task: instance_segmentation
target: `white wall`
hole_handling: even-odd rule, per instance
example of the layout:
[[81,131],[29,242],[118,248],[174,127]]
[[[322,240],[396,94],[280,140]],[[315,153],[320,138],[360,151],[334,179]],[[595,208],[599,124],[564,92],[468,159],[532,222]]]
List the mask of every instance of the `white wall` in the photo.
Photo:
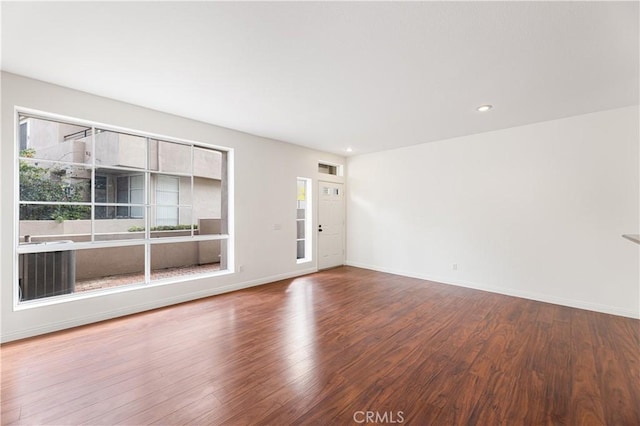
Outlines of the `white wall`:
[[347,209],[347,264],[604,312],[640,318],[639,267],[640,246],[622,238],[620,234],[639,233],[639,111],[637,106],[601,112],[350,158],[348,162]]
[[[310,272],[317,269],[315,250],[312,263],[296,264],[296,176],[313,178],[313,188],[317,188],[317,161],[325,160],[343,164],[345,158],[182,118],[2,72],[2,127],[0,153],[0,185],[2,197],[0,203],[0,275],[1,341],[7,341],[196,298]],[[161,135],[228,147],[234,149],[235,225],[235,265],[244,265],[244,272],[204,279],[192,279],[174,284],[125,291],[98,297],[94,296],[36,308],[13,308],[13,295],[15,279],[14,228],[16,221],[14,202],[16,163],[15,159],[14,112],[15,105]],[[276,224],[281,225],[279,230],[273,229]],[[322,174],[323,181],[330,178]]]

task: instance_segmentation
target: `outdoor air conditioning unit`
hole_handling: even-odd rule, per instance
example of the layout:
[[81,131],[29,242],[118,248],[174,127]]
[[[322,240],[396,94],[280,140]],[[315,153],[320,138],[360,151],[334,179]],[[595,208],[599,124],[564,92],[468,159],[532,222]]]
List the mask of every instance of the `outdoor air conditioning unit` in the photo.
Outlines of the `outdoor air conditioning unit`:
[[[58,251],[21,254],[19,257],[19,281],[20,301],[30,300],[64,294],[73,293],[75,288],[75,251]],[[62,242],[35,243],[38,244],[50,244],[63,243]]]

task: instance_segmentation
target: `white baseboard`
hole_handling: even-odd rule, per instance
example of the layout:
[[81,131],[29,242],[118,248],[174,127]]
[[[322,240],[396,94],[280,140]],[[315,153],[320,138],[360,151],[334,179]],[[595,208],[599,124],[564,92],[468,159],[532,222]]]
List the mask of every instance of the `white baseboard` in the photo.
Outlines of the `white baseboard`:
[[265,277],[233,284],[162,299],[140,304],[129,306],[125,308],[113,310],[85,316],[73,318],[69,320],[50,323],[40,326],[8,333],[2,335],[0,341],[3,343],[35,336],[80,326],[115,318],[190,301],[261,285],[292,278],[312,273],[317,272],[317,268],[308,268],[308,269]]
[[495,293],[565,306],[575,308],[625,317],[636,319],[640,319],[640,312],[636,312],[616,307],[578,300],[572,299],[561,298],[551,295],[492,286],[463,280],[455,281],[446,278],[425,274],[418,274],[410,272],[396,270],[388,268],[351,261],[346,261],[347,265],[370,270],[426,280],[449,285],[452,285]]

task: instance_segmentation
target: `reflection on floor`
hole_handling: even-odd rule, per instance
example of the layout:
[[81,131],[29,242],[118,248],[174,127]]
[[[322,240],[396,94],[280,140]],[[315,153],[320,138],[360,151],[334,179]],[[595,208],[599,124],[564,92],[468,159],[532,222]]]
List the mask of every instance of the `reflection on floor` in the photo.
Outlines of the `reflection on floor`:
[[[93,290],[143,283],[144,281],[144,273],[135,273],[131,274],[125,274],[103,277],[81,281],[77,281],[75,285],[75,293],[83,292]],[[220,263],[210,263],[210,264],[186,266],[155,270],[151,271],[151,280],[157,280],[186,275],[191,275],[208,273],[220,270]]]

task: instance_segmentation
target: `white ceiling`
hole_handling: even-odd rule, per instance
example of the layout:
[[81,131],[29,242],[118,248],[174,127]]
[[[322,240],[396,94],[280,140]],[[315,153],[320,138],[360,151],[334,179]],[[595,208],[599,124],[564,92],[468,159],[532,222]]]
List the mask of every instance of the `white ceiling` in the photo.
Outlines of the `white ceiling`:
[[[2,3],[2,70],[230,128],[345,155],[349,145],[359,154],[636,104],[639,97],[639,2],[234,2],[141,2]],[[489,102],[496,107],[488,113],[478,113],[474,108]]]

